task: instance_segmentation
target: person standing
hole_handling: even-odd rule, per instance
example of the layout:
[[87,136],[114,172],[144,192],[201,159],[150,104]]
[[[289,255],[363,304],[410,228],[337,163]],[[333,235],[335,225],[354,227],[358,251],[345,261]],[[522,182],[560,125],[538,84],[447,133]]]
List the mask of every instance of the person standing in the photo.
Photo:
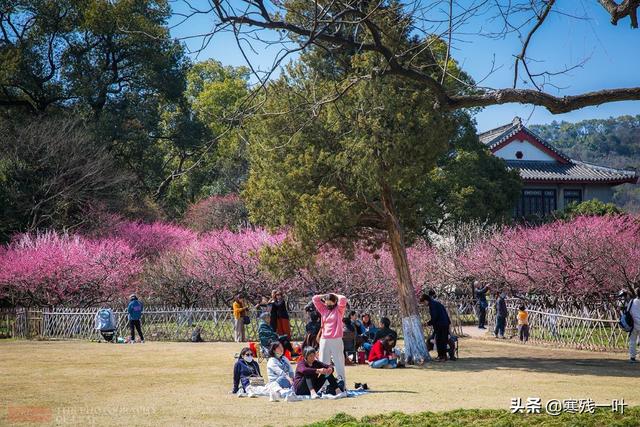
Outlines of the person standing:
[[503,292],[499,294],[498,293],[495,305],[496,311],[496,325],[494,331],[494,336],[497,338],[505,338],[506,319],[507,317],[508,311],[505,298],[506,294]]
[[446,309],[441,303],[427,294],[423,294],[420,299],[420,302],[428,304],[430,316],[431,318],[427,324],[433,326],[438,356],[438,361],[447,361],[447,346],[449,339],[450,319]]
[[640,335],[640,287],[635,289],[635,297],[629,302],[628,309],[633,319],[634,324],[633,328],[629,334],[629,359],[631,363],[637,363],[636,357],[637,353],[637,345],[638,339]]
[[286,302],[281,291],[275,289],[272,293],[272,298],[269,302],[271,305],[271,325],[278,335],[286,335],[290,341],[291,335],[290,321],[288,312]]
[[137,329],[138,335],[139,333],[141,343],[144,343],[144,338],[141,327],[141,318],[143,311],[143,305],[141,301],[139,301],[136,294],[132,294],[130,297],[130,301],[127,308],[129,322],[130,332],[130,341],[131,343],[135,342],[135,332]]
[[256,313],[256,318],[259,319],[261,318],[263,313],[267,313],[271,316],[271,306],[267,297],[263,296],[262,295],[260,303],[255,305]]
[[486,295],[489,289],[489,285],[482,286],[479,281],[475,281],[474,283],[476,302],[477,300],[478,322],[478,329],[486,329],[485,322],[486,324],[486,310],[488,306]]
[[322,326],[319,350],[320,361],[325,364],[329,364],[333,358],[336,372],[346,385],[346,378],[343,337],[343,318],[347,304],[347,297],[335,294],[314,295],[312,301],[321,317]]
[[247,312],[247,308],[244,303],[240,295],[236,295],[232,304],[234,320],[234,338],[235,342],[245,342],[245,337],[244,318]]
[[524,343],[528,342],[529,336],[529,323],[528,321],[529,315],[524,304],[519,307],[518,316],[517,314],[518,325],[519,339]]

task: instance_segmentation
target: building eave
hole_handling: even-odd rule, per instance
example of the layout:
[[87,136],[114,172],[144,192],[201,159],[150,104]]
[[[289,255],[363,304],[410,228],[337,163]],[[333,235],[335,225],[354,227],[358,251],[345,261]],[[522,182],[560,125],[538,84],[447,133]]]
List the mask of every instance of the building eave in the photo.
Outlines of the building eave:
[[602,185],[615,186],[627,183],[636,184],[638,183],[638,177],[634,178],[629,178],[614,180],[598,180],[562,179],[546,179],[542,178],[538,179],[522,179],[523,184],[546,184],[561,185],[565,184],[570,185]]

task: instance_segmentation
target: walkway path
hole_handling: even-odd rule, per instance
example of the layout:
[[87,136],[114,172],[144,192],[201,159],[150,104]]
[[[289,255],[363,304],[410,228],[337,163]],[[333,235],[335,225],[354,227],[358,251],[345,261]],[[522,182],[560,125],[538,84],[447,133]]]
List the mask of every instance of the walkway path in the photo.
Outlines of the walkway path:
[[489,330],[490,329],[480,329],[476,326],[462,326],[462,330],[464,335],[472,338],[486,338],[491,336],[487,334]]

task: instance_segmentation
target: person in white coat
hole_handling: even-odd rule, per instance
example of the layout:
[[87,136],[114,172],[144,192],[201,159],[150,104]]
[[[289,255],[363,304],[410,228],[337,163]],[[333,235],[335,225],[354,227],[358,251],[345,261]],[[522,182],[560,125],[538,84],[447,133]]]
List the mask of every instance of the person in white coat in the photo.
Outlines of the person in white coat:
[[287,357],[284,356],[284,348],[280,342],[274,342],[270,344],[269,353],[269,358],[267,362],[267,369],[268,383],[266,386],[271,401],[276,401],[283,397],[287,400],[291,400],[295,398],[292,388],[293,384],[294,372]]
[[638,339],[640,335],[640,288],[635,288],[635,297],[629,302],[628,309],[634,322],[634,326],[632,330],[629,334],[629,355],[631,363],[637,363],[636,357],[637,353],[637,345]]

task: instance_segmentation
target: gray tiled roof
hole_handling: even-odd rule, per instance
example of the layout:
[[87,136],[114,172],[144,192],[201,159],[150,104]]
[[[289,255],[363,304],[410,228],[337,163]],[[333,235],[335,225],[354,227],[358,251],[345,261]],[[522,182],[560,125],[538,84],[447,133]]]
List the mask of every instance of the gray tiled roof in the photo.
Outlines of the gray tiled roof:
[[544,146],[558,156],[566,161],[570,161],[569,157],[538,136],[523,125],[521,120],[519,117],[515,117],[511,123],[499,127],[482,133],[478,135],[480,141],[490,150],[497,146],[520,131],[522,131],[532,136]]
[[637,182],[637,174],[633,171],[623,170],[599,166],[575,160],[565,164],[559,162],[539,161],[519,161],[507,160],[506,162],[509,169],[518,169],[522,179],[534,181],[580,181],[598,183],[608,183]]
[[522,179],[526,181],[536,181],[540,182],[549,181],[588,182],[608,184],[617,184],[627,182],[638,183],[638,174],[634,171],[604,167],[572,159],[532,132],[523,125],[519,117],[515,117],[512,123],[484,132],[478,135],[481,142],[489,149],[496,147],[517,133],[523,131],[536,138],[540,143],[566,161],[566,163],[551,161],[538,161],[510,160],[506,161],[508,168],[519,170]]

